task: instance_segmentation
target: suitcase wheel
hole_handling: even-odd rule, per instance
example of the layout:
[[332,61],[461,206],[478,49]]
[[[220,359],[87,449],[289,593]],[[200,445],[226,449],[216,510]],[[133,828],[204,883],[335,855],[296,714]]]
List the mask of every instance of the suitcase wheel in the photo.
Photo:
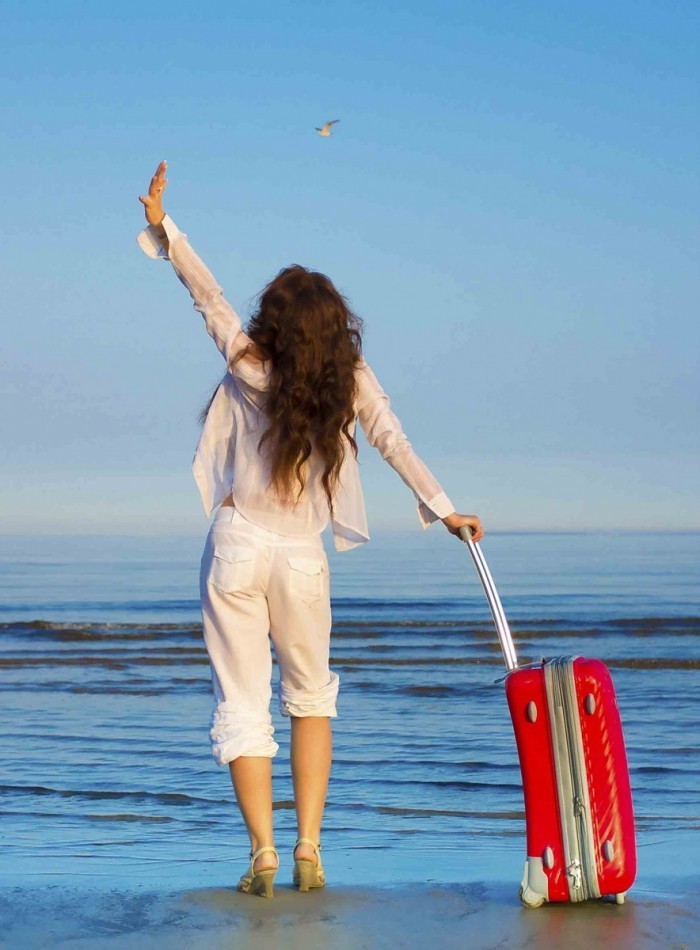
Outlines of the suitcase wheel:
[[524,907],[531,909],[535,909],[540,907],[545,903],[545,898],[541,895],[537,894],[533,894],[533,892],[528,889],[528,894],[526,895],[522,885],[519,889],[519,898]]
[[615,895],[615,901],[617,905],[623,905],[625,902],[626,892],[620,892]]

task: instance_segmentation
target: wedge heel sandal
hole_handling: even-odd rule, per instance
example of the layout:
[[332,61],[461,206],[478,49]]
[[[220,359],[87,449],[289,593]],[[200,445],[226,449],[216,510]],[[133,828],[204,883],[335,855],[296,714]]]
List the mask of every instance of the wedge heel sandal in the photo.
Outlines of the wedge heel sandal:
[[325,887],[326,883],[325,873],[322,865],[320,853],[322,844],[316,842],[311,839],[302,837],[297,840],[294,847],[294,855],[299,844],[310,844],[314,850],[317,858],[317,863],[309,859],[294,858],[293,883],[300,892],[307,892],[312,889]]
[[[279,856],[277,850],[270,846],[265,846],[250,854],[250,867],[248,872],[241,877],[237,885],[237,890],[246,893],[252,894],[266,898],[272,898],[274,894],[274,880],[279,868]],[[274,853],[277,859],[277,867],[255,871],[254,864],[259,855],[268,851]]]

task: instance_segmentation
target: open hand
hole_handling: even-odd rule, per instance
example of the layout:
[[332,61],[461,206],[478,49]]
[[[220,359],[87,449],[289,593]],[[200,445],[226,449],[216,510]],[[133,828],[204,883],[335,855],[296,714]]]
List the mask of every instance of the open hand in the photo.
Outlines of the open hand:
[[472,530],[472,540],[477,542],[483,538],[484,534],[480,519],[474,515],[465,515],[454,512],[445,518],[441,519],[443,523],[447,528],[449,532],[457,536],[459,540],[463,541],[459,531],[460,526],[468,525]]
[[145,207],[145,212],[146,218],[149,224],[155,226],[160,225],[164,217],[165,213],[162,206],[162,196],[168,181],[165,177],[167,167],[167,163],[164,159],[158,166],[154,175],[151,180],[147,197],[139,196],[139,200]]

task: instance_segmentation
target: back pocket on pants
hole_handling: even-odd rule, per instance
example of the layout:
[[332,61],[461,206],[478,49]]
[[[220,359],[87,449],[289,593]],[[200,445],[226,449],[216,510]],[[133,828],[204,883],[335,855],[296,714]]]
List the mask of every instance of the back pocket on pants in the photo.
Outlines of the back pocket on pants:
[[288,556],[289,571],[288,588],[292,595],[308,603],[318,600],[324,595],[324,577],[327,572],[325,557],[301,556]]
[[230,546],[215,542],[213,554],[207,581],[219,590],[225,593],[232,593],[248,589],[253,585],[255,563],[254,558],[255,552],[252,547]]

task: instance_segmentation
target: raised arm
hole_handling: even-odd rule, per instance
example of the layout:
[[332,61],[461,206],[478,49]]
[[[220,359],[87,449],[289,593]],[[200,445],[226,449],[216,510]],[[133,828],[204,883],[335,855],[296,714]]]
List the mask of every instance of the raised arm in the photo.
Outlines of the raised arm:
[[243,330],[239,316],[223,295],[223,291],[208,268],[190,245],[186,235],[162,209],[162,195],[166,182],[165,176],[166,164],[161,161],[149,187],[149,196],[138,198],[145,206],[148,226],[137,235],[137,243],[150,258],[169,260],[177,276],[190,293],[194,307],[204,318],[207,331],[224,357],[229,368],[259,390],[267,388],[268,376],[264,363],[250,355],[233,366],[234,358],[252,341]]
[[475,541],[483,536],[480,520],[476,516],[459,514],[450,500],[427,467],[414,451],[398,419],[391,409],[390,400],[367,363],[363,361],[357,371],[358,391],[356,405],[359,421],[369,443],[379,451],[383,458],[400,476],[404,482],[413,492],[418,502],[417,509],[421,525],[426,528],[436,520],[442,520],[449,531],[461,539],[458,528],[466,523],[473,528]]

